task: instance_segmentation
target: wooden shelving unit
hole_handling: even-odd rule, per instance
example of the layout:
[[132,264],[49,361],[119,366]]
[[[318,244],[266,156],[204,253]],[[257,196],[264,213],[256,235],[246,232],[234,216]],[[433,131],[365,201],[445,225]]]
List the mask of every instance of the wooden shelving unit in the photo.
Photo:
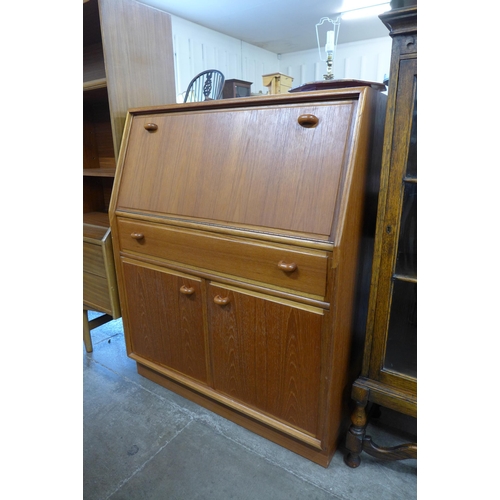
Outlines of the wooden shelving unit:
[[[87,351],[92,351],[90,330],[106,321],[120,317],[121,313],[113,261],[112,240],[108,213],[118,155],[127,111],[133,107],[175,103],[174,67],[170,15],[142,4],[134,0],[83,0],[83,246],[84,250],[83,269],[83,320],[84,340]],[[87,314],[88,309],[104,313],[97,321],[89,322]]]

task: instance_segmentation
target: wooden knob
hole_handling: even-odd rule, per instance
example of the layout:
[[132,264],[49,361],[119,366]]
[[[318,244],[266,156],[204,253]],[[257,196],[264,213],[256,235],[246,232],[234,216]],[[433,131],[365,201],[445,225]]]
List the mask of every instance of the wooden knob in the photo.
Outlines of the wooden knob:
[[136,240],[142,240],[144,238],[144,234],[142,233],[137,233],[133,232],[135,233],[131,233],[131,237]]
[[194,287],[188,287],[184,285],[182,285],[180,289],[180,293],[184,294],[185,295],[191,295],[193,294],[195,290]]
[[309,128],[316,127],[319,122],[319,118],[314,115],[310,114],[304,114],[299,116],[298,121],[298,122],[302,127]]
[[282,260],[278,264],[278,268],[284,271],[285,272],[292,272],[296,270],[298,268],[297,267],[296,263],[292,262],[293,263],[287,263]]
[[157,130],[158,129],[158,125],[154,123],[148,123],[144,125],[144,127],[147,131],[152,132]]
[[214,303],[218,305],[225,305],[229,303],[229,297],[224,297],[224,298],[219,295],[218,295],[214,297]]

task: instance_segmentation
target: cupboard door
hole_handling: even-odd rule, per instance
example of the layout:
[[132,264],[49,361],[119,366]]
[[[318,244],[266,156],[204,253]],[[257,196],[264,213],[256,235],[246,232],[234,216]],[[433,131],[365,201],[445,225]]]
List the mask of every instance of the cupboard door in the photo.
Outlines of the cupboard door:
[[208,291],[208,305],[214,386],[216,390],[311,434],[316,435],[317,429],[319,402],[322,310],[302,308],[289,301],[278,302],[257,294],[252,294],[231,288],[221,287],[210,284]]
[[129,327],[132,353],[164,366],[178,371],[207,384],[206,350],[203,317],[201,280],[191,276],[123,261],[122,265],[125,283],[127,310],[127,320]]

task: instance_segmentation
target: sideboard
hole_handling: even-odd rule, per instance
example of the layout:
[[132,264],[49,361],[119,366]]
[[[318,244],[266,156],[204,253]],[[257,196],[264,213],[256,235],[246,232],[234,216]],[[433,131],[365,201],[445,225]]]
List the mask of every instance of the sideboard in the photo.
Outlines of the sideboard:
[[362,351],[353,350],[360,310],[361,282],[365,282],[366,242],[374,233],[367,229],[366,218],[370,171],[378,179],[386,94],[366,86],[332,90],[129,109],[110,205],[114,255],[128,356],[136,361],[139,374],[323,466],[327,466],[349,423],[348,404],[350,387],[359,371]]

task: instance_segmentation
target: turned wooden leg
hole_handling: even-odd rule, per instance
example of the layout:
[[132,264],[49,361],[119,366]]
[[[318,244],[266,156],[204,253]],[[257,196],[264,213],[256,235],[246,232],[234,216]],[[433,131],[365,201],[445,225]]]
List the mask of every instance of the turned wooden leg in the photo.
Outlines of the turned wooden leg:
[[92,342],[90,331],[90,327],[88,319],[88,312],[87,310],[83,310],[83,339],[86,350],[89,353],[93,351],[93,347]]
[[[407,443],[391,447],[382,447],[373,442],[371,437],[366,435],[366,429],[368,422],[367,405],[369,398],[370,390],[359,386],[354,383],[352,393],[352,398],[356,403],[356,407],[351,416],[351,425],[346,436],[346,447],[347,451],[344,457],[344,461],[349,467],[354,468],[358,467],[361,461],[360,455],[363,451],[372,456],[379,459],[388,460],[417,459],[417,443]],[[375,412],[379,411],[378,405],[375,405]]]
[[352,423],[346,435],[346,447],[348,451],[344,456],[344,460],[347,465],[352,468],[355,468],[359,466],[361,461],[360,455],[363,450],[363,443],[365,438],[366,428],[368,422],[366,408],[368,400],[369,391],[354,387],[353,390],[353,398],[356,402],[356,407],[351,416],[351,421]]

